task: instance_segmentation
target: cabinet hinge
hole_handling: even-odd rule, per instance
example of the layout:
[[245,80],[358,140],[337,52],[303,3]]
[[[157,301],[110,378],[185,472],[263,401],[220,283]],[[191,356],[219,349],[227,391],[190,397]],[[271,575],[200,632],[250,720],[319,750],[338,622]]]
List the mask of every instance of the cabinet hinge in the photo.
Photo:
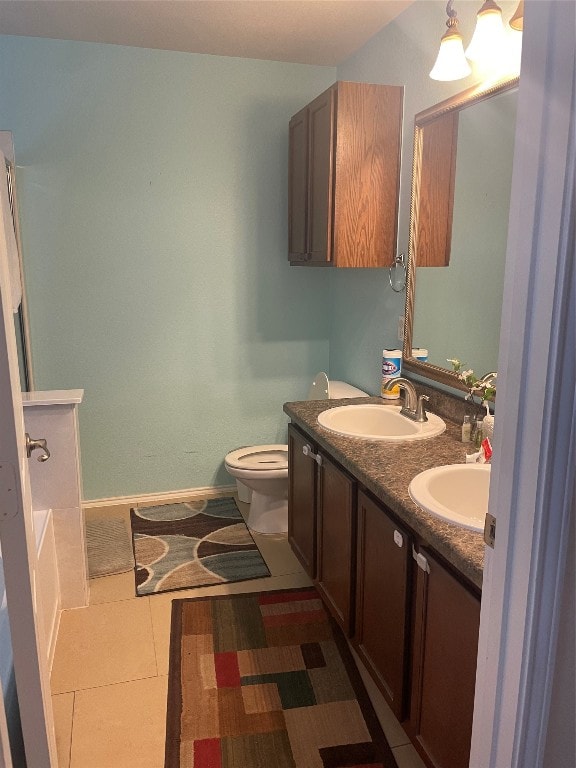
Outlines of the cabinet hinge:
[[494,549],[495,545],[496,521],[496,518],[488,512],[485,518],[484,534],[483,536],[485,544],[493,549]]
[[416,550],[413,546],[412,551],[412,557],[416,562],[419,568],[421,568],[425,573],[430,573],[430,569],[428,561],[424,555],[416,551]]

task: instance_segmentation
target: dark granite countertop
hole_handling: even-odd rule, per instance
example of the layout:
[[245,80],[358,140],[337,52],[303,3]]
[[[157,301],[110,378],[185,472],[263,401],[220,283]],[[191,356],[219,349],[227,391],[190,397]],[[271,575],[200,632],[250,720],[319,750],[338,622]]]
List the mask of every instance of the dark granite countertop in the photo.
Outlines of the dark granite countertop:
[[317,421],[318,414],[329,408],[356,403],[380,403],[384,405],[396,405],[397,401],[387,401],[377,397],[340,400],[289,402],[284,404],[284,412],[320,446],[355,477],[367,489],[385,504],[419,537],[473,584],[481,589],[483,568],[484,546],[482,534],[466,530],[441,520],[422,510],[409,498],[408,487],[413,477],[421,471],[445,464],[464,463],[466,452],[471,452],[471,445],[465,446],[460,440],[460,426],[445,419],[447,426],[445,433],[432,439],[405,443],[391,443],[383,441],[370,441],[338,435],[320,426]]

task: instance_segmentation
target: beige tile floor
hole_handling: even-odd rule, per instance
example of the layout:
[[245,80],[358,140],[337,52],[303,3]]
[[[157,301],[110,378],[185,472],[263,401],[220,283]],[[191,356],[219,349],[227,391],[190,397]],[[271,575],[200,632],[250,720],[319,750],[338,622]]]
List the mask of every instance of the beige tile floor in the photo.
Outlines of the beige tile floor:
[[[271,578],[137,598],[134,594],[133,572],[90,580],[90,606],[62,612],[51,678],[57,743],[60,768],[163,768],[170,617],[172,600],[184,597],[307,586],[311,583],[290,549],[286,536],[254,536],[271,572]],[[400,726],[369,677],[363,673],[367,688],[400,768],[425,768]],[[129,520],[129,505],[86,510],[86,517],[107,515]],[[242,513],[247,514],[248,505],[239,503]]]

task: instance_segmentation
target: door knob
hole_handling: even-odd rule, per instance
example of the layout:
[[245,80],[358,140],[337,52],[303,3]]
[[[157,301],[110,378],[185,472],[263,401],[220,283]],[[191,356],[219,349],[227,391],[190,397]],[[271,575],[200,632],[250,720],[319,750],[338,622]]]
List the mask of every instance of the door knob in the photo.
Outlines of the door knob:
[[40,462],[46,462],[50,457],[50,453],[48,449],[46,439],[32,439],[28,433],[25,433],[26,439],[26,449],[27,457],[30,458],[33,451],[40,448],[43,452],[37,459]]

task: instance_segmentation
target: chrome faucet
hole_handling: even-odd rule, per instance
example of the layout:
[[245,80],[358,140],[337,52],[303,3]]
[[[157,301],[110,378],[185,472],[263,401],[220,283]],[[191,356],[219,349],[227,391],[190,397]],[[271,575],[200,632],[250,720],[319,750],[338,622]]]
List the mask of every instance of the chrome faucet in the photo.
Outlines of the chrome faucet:
[[477,384],[484,385],[489,385],[493,383],[497,378],[497,372],[490,372],[486,374],[477,382]]
[[404,405],[401,409],[400,413],[413,421],[422,423],[428,421],[424,403],[430,399],[425,395],[418,396],[414,387],[411,381],[402,377],[397,377],[389,380],[384,386],[384,390],[389,390],[396,386],[403,390],[404,394]]
[[469,392],[465,397],[466,400],[472,401],[475,393],[482,392],[484,387],[488,387],[493,386],[497,378],[497,372],[489,372],[480,378],[471,388]]

